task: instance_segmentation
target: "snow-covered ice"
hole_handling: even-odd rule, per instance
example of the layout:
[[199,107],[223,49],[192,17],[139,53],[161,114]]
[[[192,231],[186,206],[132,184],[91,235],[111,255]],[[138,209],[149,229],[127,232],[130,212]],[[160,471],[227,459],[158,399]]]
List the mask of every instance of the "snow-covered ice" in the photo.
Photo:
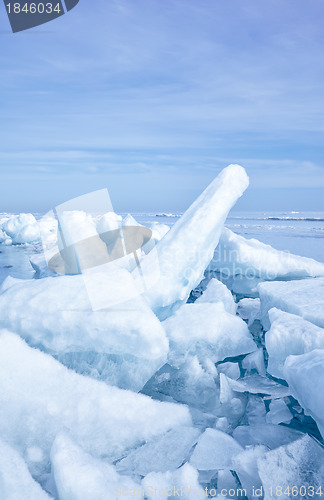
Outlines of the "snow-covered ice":
[[252,325],[255,320],[260,320],[260,308],[261,306],[259,298],[243,298],[238,302],[237,307],[237,311],[240,317],[244,319],[248,320],[248,326]]
[[324,264],[312,259],[291,254],[287,252],[277,250],[270,246],[261,242],[256,239],[247,239],[240,235],[235,234],[229,228],[224,228],[221,235],[218,246],[213,259],[210,265],[210,269],[216,270],[228,276],[242,275],[248,278],[260,278],[264,280],[285,279],[296,279],[308,277],[324,277]]
[[127,474],[133,474],[145,476],[151,472],[166,472],[169,470],[175,470],[188,460],[191,452],[201,433],[197,428],[181,426],[173,429],[161,436],[157,437],[131,452],[128,456],[119,462],[116,466],[117,471]]
[[166,500],[169,498],[176,498],[180,497],[184,500],[198,500],[205,495],[205,491],[199,483],[199,476],[197,470],[188,463],[186,463],[181,468],[163,473],[159,472],[153,472],[147,475],[141,483],[147,498],[151,498],[158,493],[158,497],[162,500]]
[[179,366],[190,355],[197,355],[199,360],[210,358],[214,363],[223,360],[228,357],[233,357],[255,351],[257,347],[244,321],[238,317],[226,312],[222,302],[216,303],[201,303],[185,304],[170,317],[162,323],[170,342],[169,362],[175,366]]
[[162,319],[166,318],[188,299],[190,292],[201,282],[205,270],[212,258],[220,237],[226,217],[229,211],[248,186],[248,178],[244,169],[237,165],[231,165],[222,171],[219,175],[206,189],[174,225],[156,247],[157,255],[150,253],[142,260],[141,266],[145,274],[150,274],[156,266],[156,259],[158,259],[160,274],[159,278],[152,287],[148,289],[145,295],[154,312]]
[[[36,280],[15,280],[11,286],[9,278],[4,282],[0,296],[0,325],[19,334],[31,344],[59,357],[62,362],[78,371],[88,373],[97,372],[97,376],[114,385],[139,391],[153,374],[166,362],[168,350],[168,342],[162,325],[143,299],[138,296],[130,275],[126,270],[118,269],[115,274],[110,273],[109,278],[113,300],[120,296],[121,305],[105,310],[92,312],[82,275],[53,277]],[[123,297],[125,286],[131,294],[132,289],[135,296],[131,301],[123,303]],[[102,292],[101,278],[98,273],[97,294]]]
[[236,305],[233,297],[229,289],[220,281],[214,278],[212,278],[209,282],[205,290],[202,294],[195,302],[198,303],[211,303],[222,302],[226,311],[232,314],[236,315]]
[[319,327],[308,321],[298,316],[273,308],[268,312],[271,325],[271,329],[265,334],[265,344],[269,357],[267,371],[272,375],[278,378],[283,378],[283,368],[286,358],[290,355],[297,355],[306,353],[316,349],[324,349],[324,329]]
[[289,281],[265,282],[260,284],[258,288],[261,300],[261,320],[265,329],[269,330],[270,326],[270,322],[268,313],[270,309],[277,308],[289,313],[298,315],[320,327],[324,328],[324,278],[319,278],[315,279],[308,279]]
[[[176,426],[183,425],[191,426],[192,422],[188,409],[184,406],[154,401],[146,396],[108,386],[106,384],[72,372],[49,356],[35,349],[31,348],[18,336],[3,330],[0,335],[0,405],[7,410],[1,413],[0,424],[0,435],[5,436],[9,444],[18,449],[27,461],[31,471],[36,474],[46,471],[50,449],[57,433],[64,429],[68,430],[74,440],[88,452],[97,457],[103,456],[113,459],[121,458],[125,451],[139,445],[144,441],[166,432]],[[36,463],[27,454],[28,448],[39,448],[43,451]]]
[[166,363],[148,382],[143,389],[142,392],[157,399],[167,400],[171,399],[189,405],[190,407],[205,411],[213,411],[218,401],[218,389],[216,383],[217,374],[210,370],[206,364],[211,365],[215,369],[215,365],[209,360],[205,360],[205,368],[199,361],[196,355],[188,358],[178,369]]
[[51,498],[32,477],[22,456],[13,448],[0,439],[0,496],[1,500],[20,500],[24,499],[33,500],[50,500]]
[[324,349],[317,349],[308,353],[297,356],[289,356],[286,361],[283,370],[283,374],[289,385],[292,394],[304,409],[316,422],[324,439],[324,400],[323,396],[324,378]]
[[56,489],[59,495],[59,500],[115,500],[120,490],[128,490],[130,496],[131,491],[137,493],[141,489],[140,484],[135,483],[132,479],[118,474],[114,466],[106,463],[101,460],[90,455],[70,439],[66,433],[62,432],[56,437],[51,450],[51,455],[52,473],[54,477]]
[[39,227],[34,215],[30,214],[23,214],[13,216],[8,219],[1,227],[2,231],[11,239],[13,244],[18,244],[31,243],[37,240],[39,240],[40,236]]

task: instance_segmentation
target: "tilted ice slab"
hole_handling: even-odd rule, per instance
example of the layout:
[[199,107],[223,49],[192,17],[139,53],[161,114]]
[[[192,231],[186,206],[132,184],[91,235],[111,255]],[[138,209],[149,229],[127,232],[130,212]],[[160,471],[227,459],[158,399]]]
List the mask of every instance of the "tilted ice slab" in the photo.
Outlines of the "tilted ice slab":
[[287,252],[277,250],[270,246],[255,239],[247,239],[242,236],[236,234],[224,227],[214,257],[209,268],[220,271],[228,276],[243,275],[249,278],[261,278],[265,280],[284,279],[294,279],[310,277],[324,277],[324,263],[317,262],[316,260],[291,254]]
[[125,458],[116,464],[116,470],[125,474],[134,474],[144,476],[151,472],[165,472],[169,470],[175,470],[188,460],[190,456],[190,452],[196,443],[201,433],[198,429],[191,427],[186,427],[182,426],[173,429],[162,436],[156,438],[133,451]]
[[283,370],[284,376],[288,383],[292,394],[298,401],[308,415],[310,415],[316,422],[320,432],[324,439],[324,400],[323,396],[324,378],[324,349],[317,349],[308,353],[297,356],[289,356],[286,361]]
[[302,433],[291,428],[280,425],[268,424],[269,423],[264,424],[258,424],[246,426],[244,425],[236,427],[233,432],[233,436],[244,448],[253,445],[265,445],[270,449],[274,449],[294,441],[302,437]]
[[236,305],[233,296],[228,288],[220,281],[214,278],[212,278],[207,285],[206,289],[203,293],[194,303],[211,303],[222,302],[226,311],[232,314],[236,315]]
[[274,308],[269,311],[269,316],[271,324],[271,329],[265,334],[265,343],[267,351],[269,355],[268,366],[267,370],[272,375],[278,378],[283,378],[283,368],[286,358],[290,355],[298,355],[306,353],[316,349],[324,349],[324,329],[319,327],[308,321],[298,316]]
[[233,458],[238,454],[243,451],[243,449],[240,444],[235,441],[231,436],[219,430],[208,428],[199,439],[190,460],[190,464],[198,470],[204,470],[233,469]]
[[[192,424],[188,409],[185,406],[154,401],[146,396],[116,388],[72,372],[51,357],[35,349],[31,348],[18,336],[3,330],[0,335],[0,406],[2,410],[0,420],[0,435],[6,436],[8,443],[17,448],[27,461],[31,471],[40,474],[46,470],[51,446],[58,432],[66,428],[70,433],[72,438],[88,452],[97,457],[104,456],[111,459],[121,458],[126,451],[156,436],[164,433],[176,426]],[[42,452],[35,463],[28,454],[31,448],[40,448]]]
[[140,484],[136,483],[128,477],[119,475],[116,471],[115,467],[100,460],[87,453],[75,443],[70,438],[66,433],[60,433],[55,440],[51,452],[52,473],[54,477],[56,487],[60,500],[115,500],[122,489],[129,492],[132,490],[137,492],[140,488]]
[[[106,310],[92,311],[82,275],[53,277],[37,280],[7,280],[3,285],[3,291],[0,295],[0,325],[19,334],[30,344],[57,356],[63,363],[79,372],[91,374],[97,370],[97,376],[114,385],[138,391],[167,360],[168,342],[163,327],[142,298],[138,296],[130,275],[126,270],[118,269],[115,274],[111,272],[108,277],[113,298],[120,296],[121,303]],[[106,293],[107,283],[102,283],[106,276],[98,274],[96,294]],[[123,304],[123,296],[127,287],[127,293],[134,289],[134,298]]]
[[268,452],[257,460],[259,474],[261,478],[264,490],[264,500],[276,499],[307,498],[321,498],[323,494],[324,474],[324,448],[308,435],[305,436],[287,445]]
[[324,278],[318,278],[314,279],[310,279],[290,281],[266,282],[260,284],[258,288],[261,300],[261,321],[265,329],[269,331],[270,325],[268,311],[274,307],[301,317],[311,322],[320,327],[324,328]]
[[266,422],[274,424],[286,423],[289,424],[293,417],[291,413],[283,399],[278,399],[271,401],[269,407],[269,411],[266,416]]
[[[20,500],[24,499],[37,500],[50,500],[50,497],[32,477],[25,462],[18,452],[0,439],[0,498],[3,500]],[[2,412],[5,410],[2,407]]]
[[228,357],[232,357],[251,352],[256,350],[257,348],[245,322],[240,318],[225,311],[223,302],[216,303],[201,303],[185,304],[170,317],[162,323],[170,342],[169,362],[174,366],[179,366],[190,355],[196,355],[201,362],[206,358],[210,358],[214,363],[223,360]]
[[248,186],[248,178],[244,169],[237,165],[231,165],[222,171],[218,177],[214,180],[163,238],[156,248],[157,254],[150,253],[142,260],[141,265],[144,273],[149,275],[156,272],[157,262],[159,267],[159,275],[154,284],[145,292],[145,297],[155,313],[163,320],[167,317],[183,303],[188,299],[190,292],[201,282],[205,270],[212,258],[220,237],[224,222],[229,211]]
[[255,500],[256,496],[256,490],[262,486],[260,477],[258,471],[258,467],[257,463],[258,459],[262,457],[266,454],[268,450],[265,446],[261,445],[247,447],[244,451],[234,457],[233,462],[233,467],[240,480],[242,487],[246,491],[247,495],[246,495],[249,500]]

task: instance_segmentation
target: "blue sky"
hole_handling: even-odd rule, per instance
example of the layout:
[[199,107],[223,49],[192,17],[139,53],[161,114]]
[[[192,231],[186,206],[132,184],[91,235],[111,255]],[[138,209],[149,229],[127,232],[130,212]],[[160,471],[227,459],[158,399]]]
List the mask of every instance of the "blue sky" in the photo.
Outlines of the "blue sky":
[[184,210],[221,169],[231,163],[241,163],[250,175],[250,188],[236,207],[243,210],[323,210],[324,174],[324,0],[95,0],[81,0],[71,12],[52,22],[32,30],[16,34],[10,32],[4,6],[0,4],[0,211],[41,211],[89,191],[107,187],[115,209],[121,211]]

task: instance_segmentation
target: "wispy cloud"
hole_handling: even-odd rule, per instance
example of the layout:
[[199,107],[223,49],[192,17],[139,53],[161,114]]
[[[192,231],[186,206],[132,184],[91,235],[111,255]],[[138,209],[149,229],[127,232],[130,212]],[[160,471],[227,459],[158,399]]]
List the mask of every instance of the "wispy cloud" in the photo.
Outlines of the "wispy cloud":
[[[324,6],[322,0],[313,0],[310,5],[301,0],[278,1],[236,0],[227,3],[210,0],[153,0],[149,2],[125,0],[87,2],[83,0],[69,13],[51,24],[51,31],[45,26],[35,29],[39,36],[2,34],[1,71],[0,172],[8,184],[3,191],[4,200],[12,195],[10,179],[15,178],[15,190],[19,184],[19,178],[35,183],[78,175],[78,189],[87,189],[87,176],[96,177],[99,184],[108,175],[120,176],[121,185],[125,182],[125,175],[148,175],[151,182],[160,182],[163,175],[168,176],[170,184],[182,176],[187,178],[185,184],[190,191],[189,180],[201,175],[201,183],[209,180],[220,168],[233,161],[242,163],[248,169],[253,187],[301,186],[316,187],[323,185],[323,151],[324,113],[323,82],[324,78],[323,29]],[[5,11],[0,9],[0,24],[6,26]],[[29,197],[21,184],[22,196]],[[48,195],[53,191],[49,183]]]

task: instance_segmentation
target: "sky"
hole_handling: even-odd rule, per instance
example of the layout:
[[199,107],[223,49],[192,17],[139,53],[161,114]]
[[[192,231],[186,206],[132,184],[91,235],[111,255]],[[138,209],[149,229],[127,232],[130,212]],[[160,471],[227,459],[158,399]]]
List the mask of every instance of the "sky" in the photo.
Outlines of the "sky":
[[226,165],[237,162],[245,167],[250,178],[250,187],[236,206],[237,210],[280,211],[324,210],[324,1],[319,0],[80,0],[78,5],[67,14],[45,25],[20,33],[11,33],[3,2],[0,10],[0,211],[46,211],[60,203],[94,190],[107,188],[116,211],[183,211]]

